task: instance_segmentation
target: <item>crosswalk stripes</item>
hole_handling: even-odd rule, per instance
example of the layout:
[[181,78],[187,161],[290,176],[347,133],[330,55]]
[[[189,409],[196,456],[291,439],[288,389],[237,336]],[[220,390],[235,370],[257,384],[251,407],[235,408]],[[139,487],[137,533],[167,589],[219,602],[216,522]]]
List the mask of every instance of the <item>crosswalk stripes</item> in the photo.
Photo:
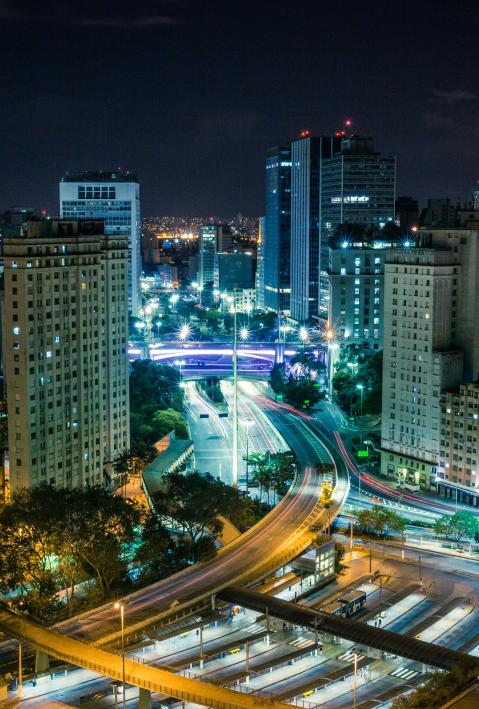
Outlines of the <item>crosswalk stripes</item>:
[[249,634],[256,634],[260,632],[264,631],[264,626],[258,623],[256,623],[251,625],[244,629],[245,632]]
[[389,674],[402,680],[406,680],[408,681],[412,679],[420,674],[419,672],[407,667],[403,667],[401,666]]
[[352,662],[354,661],[355,653],[357,656],[357,661],[361,660],[365,656],[349,651],[336,657],[338,660],[346,662]]
[[293,641],[289,643],[289,644],[298,648],[301,649],[308,647],[315,644],[313,640],[307,638],[299,637]]

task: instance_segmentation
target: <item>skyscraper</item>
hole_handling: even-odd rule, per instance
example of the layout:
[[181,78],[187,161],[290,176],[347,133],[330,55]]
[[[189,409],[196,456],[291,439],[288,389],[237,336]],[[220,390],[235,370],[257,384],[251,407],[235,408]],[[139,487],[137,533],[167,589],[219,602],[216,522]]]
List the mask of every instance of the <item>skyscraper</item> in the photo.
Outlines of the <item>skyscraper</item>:
[[226,224],[216,223],[209,223],[201,226],[199,230],[199,285],[203,292],[203,302],[207,303],[212,301],[213,293],[215,269],[215,258],[217,253],[222,252],[228,253],[232,251],[232,235],[230,227]]
[[105,219],[105,236],[128,236],[128,310],[135,315],[140,307],[139,286],[141,270],[140,207],[139,183],[136,175],[127,171],[88,171],[68,174],[60,181],[60,217],[71,219]]
[[290,145],[273,148],[268,152],[266,160],[266,211],[264,221],[264,229],[262,254],[264,258],[264,307],[275,311],[289,313],[290,307],[291,276],[291,150]]
[[328,311],[328,281],[327,270],[329,241],[340,224],[358,223],[380,230],[389,222],[393,222],[395,218],[395,189],[396,161],[395,157],[383,157],[375,150],[371,139],[354,135],[349,137],[343,137],[333,147],[328,156],[324,151],[321,163],[320,231],[321,245],[321,283],[320,312],[325,318]]
[[327,271],[329,258],[327,241],[321,241],[320,222],[320,212],[322,185],[322,163],[337,151],[341,143],[341,137],[311,137],[308,131],[303,131],[299,139],[292,142],[291,147],[291,303],[290,309],[292,318],[299,321],[306,321],[319,316],[327,318],[327,307],[320,309],[320,271],[326,274],[325,286],[327,300]]
[[441,391],[458,387],[463,375],[463,355],[454,342],[457,284],[457,260],[452,250],[416,249],[399,249],[389,253],[385,266],[385,293],[382,422],[381,444],[382,448],[381,465],[384,473],[399,480],[410,481],[428,488],[434,484],[439,459],[441,410],[440,405]]
[[257,262],[255,283],[256,295],[256,307],[259,309],[265,309],[265,282],[264,280],[265,276],[264,239],[265,217],[260,217],[259,220],[258,231],[257,254]]
[[102,221],[53,220],[28,222],[26,234],[9,237],[4,242],[5,274],[5,370],[9,416],[10,479],[13,491],[43,483],[72,487],[107,482],[112,475],[112,463],[118,455],[129,447],[129,398],[127,360],[128,316],[127,286],[128,262],[128,243],[126,235],[104,235]]

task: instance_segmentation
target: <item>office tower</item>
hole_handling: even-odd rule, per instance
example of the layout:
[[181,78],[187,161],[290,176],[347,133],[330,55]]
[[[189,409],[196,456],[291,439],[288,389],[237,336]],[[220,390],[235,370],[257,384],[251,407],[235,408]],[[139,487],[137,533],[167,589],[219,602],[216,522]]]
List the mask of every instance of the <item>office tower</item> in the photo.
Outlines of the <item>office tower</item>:
[[240,252],[234,253],[216,253],[215,258],[214,289],[222,292],[230,292],[234,290],[250,289],[254,289],[255,285],[254,272],[254,263],[251,253]]
[[259,220],[258,231],[257,254],[256,279],[255,283],[256,295],[255,299],[256,301],[256,307],[261,310],[265,308],[265,295],[264,291],[265,283],[265,269],[264,246],[265,217],[260,217]]
[[461,385],[458,391],[442,393],[440,404],[441,410],[440,451],[437,473],[437,488],[440,495],[459,502],[479,507],[479,381]]
[[289,145],[276,147],[269,150],[266,159],[266,204],[262,250],[264,258],[264,307],[270,310],[289,313],[290,307],[291,277],[291,149]]
[[60,217],[71,219],[105,219],[105,236],[128,236],[128,308],[131,313],[136,315],[140,306],[139,283],[141,272],[140,205],[139,186],[137,176],[127,171],[90,171],[66,174],[60,182]]
[[384,269],[384,341],[381,463],[382,473],[400,480],[408,480],[429,488],[434,485],[439,457],[441,411],[440,406],[441,391],[457,387],[461,381],[463,369],[463,355],[454,344],[458,268],[454,252],[450,250],[418,249],[397,249],[388,253]]
[[469,210],[456,212],[457,225],[448,229],[422,229],[418,235],[418,241],[420,245],[425,247],[449,252],[454,260],[456,271],[454,300],[452,313],[454,341],[457,347],[463,352],[464,360],[464,367],[462,381],[467,382],[476,381],[479,377],[479,328],[477,327],[479,307],[479,213]]
[[430,228],[442,228],[453,227],[456,225],[457,213],[457,209],[449,198],[436,198],[434,199],[428,199],[427,207],[422,210],[420,218],[421,227]]
[[44,483],[70,487],[108,482],[112,474],[112,463],[118,455],[129,447],[129,399],[127,362],[128,312],[127,288],[128,266],[128,241],[126,235],[104,235],[103,221],[53,220],[28,223],[26,233],[5,239],[5,370],[9,416],[8,429],[12,491]]
[[406,234],[412,230],[417,230],[419,226],[419,208],[417,200],[409,196],[401,196],[396,199],[395,208],[396,222],[404,234]]
[[228,252],[232,251],[233,245],[232,235],[230,227],[226,224],[218,223],[209,223],[201,226],[199,230],[199,285],[203,292],[203,303],[212,303],[214,281],[215,259],[216,254],[220,252]]
[[[321,163],[320,232],[321,250],[321,278],[320,313],[325,318],[328,311],[328,280],[327,271],[329,241],[341,224],[362,224],[370,231],[383,229],[388,222],[395,222],[395,187],[396,161],[395,157],[382,157],[380,153],[375,152],[371,138],[354,136],[341,138],[339,146],[336,141],[329,155],[324,154]],[[349,236],[348,231],[340,236],[347,240]]]
[[301,138],[292,142],[291,151],[291,279],[290,314],[293,319],[304,322],[318,315],[319,293],[320,246],[319,225],[319,190],[321,147],[321,139],[312,137],[305,131]]
[[358,238],[351,241],[343,241],[339,236],[330,240],[329,259],[329,301],[328,322],[335,335],[335,340],[341,345],[354,344],[373,350],[383,350],[384,279],[384,262],[390,249],[404,248],[402,243],[395,241],[382,241],[378,239],[364,239]]
[[323,287],[327,290],[321,301],[326,301],[328,288],[327,271],[329,260],[328,241],[321,241],[320,228],[320,216],[322,181],[322,164],[341,147],[342,135],[338,134],[334,137],[311,137],[308,131],[303,131],[299,139],[292,142],[291,149],[291,302],[290,312],[293,319],[300,321],[327,317],[327,307],[323,304],[320,309],[320,274],[323,273]]

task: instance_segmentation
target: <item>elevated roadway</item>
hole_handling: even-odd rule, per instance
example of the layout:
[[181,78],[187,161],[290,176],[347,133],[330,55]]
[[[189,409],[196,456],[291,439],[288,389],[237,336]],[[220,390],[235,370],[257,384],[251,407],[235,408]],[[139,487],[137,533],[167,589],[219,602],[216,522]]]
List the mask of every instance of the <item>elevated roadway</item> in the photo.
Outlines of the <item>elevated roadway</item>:
[[[147,628],[210,608],[212,594],[232,583],[245,584],[263,578],[302,553],[320,528],[325,528],[340,511],[347,497],[349,484],[346,468],[338,456],[336,464],[336,481],[331,507],[325,510],[319,503],[321,478],[317,470],[318,464],[327,460],[333,462],[332,457],[316,435],[308,428],[303,418],[293,411],[269,412],[274,418],[273,422],[297,457],[298,471],[290,490],[278,505],[258,523],[244,534],[220,550],[214,559],[190,567],[170,577],[125,597],[125,631],[130,638],[135,639]],[[60,631],[78,638],[107,645],[119,639],[118,612],[109,604],[58,625]]]
[[[289,705],[220,687],[206,682],[195,680],[144,664],[92,646],[43,627],[6,609],[1,609],[0,614],[0,627],[19,640],[34,644],[38,650],[67,663],[82,667],[112,679],[136,686],[149,693],[153,692],[168,695],[182,701],[205,705],[219,709],[257,709],[261,707],[269,707],[273,709],[285,709]],[[150,706],[149,699],[140,697],[140,706]]]
[[[296,477],[286,496],[268,515],[244,534],[223,548],[213,560],[192,566],[166,579],[125,597],[125,635],[129,642],[144,634],[145,630],[209,608],[213,596],[232,583],[247,584],[265,577],[303,552],[320,529],[328,527],[332,518],[340,512],[349,492],[349,481],[344,464],[336,465],[335,483],[331,506],[326,510],[319,505],[320,477],[317,468],[319,463],[333,460],[318,438],[307,429],[304,420],[294,410],[273,414],[284,438],[296,455],[298,464]],[[48,630],[4,609],[0,614],[0,631],[29,643],[41,652],[116,679],[120,678],[120,658],[114,653],[101,650],[101,646],[118,643],[121,636],[117,611],[109,604],[57,625],[55,631]],[[185,678],[155,673],[162,672],[125,659],[126,682],[144,689],[186,699],[184,689]],[[250,709],[256,705],[266,706],[269,702],[241,695],[225,700],[222,689],[189,680],[192,684],[187,701],[217,707],[243,707]]]
[[219,597],[226,602],[234,603],[258,612],[265,613],[293,624],[344,638],[364,647],[370,647],[445,670],[449,669],[468,656],[464,653],[407,636],[348,619],[332,615],[255,591],[238,587],[230,587],[219,592]]

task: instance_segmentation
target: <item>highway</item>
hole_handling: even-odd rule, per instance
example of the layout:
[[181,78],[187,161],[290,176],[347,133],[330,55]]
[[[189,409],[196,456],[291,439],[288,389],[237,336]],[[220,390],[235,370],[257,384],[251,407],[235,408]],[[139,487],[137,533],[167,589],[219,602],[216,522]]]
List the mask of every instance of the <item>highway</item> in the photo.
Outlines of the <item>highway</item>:
[[[293,412],[268,412],[289,446],[296,453],[299,465],[298,474],[287,495],[265,518],[239,538],[219,551],[215,559],[191,567],[124,598],[126,635],[131,637],[141,633],[146,628],[168,616],[181,615],[182,609],[189,613],[191,608],[198,609],[207,607],[212,593],[233,583],[243,584],[273,571],[296,556],[308,546],[315,533],[310,529],[312,525],[326,526],[341,509],[347,496],[349,485],[345,467],[338,457],[338,480],[332,506],[327,510],[321,509],[318,502],[320,479],[316,466],[327,454],[322,444],[306,425],[302,417]],[[56,629],[70,636],[90,642],[95,641],[105,645],[119,640],[118,612],[109,604],[59,624]]]
[[[232,484],[231,470],[232,452],[232,384],[227,381],[222,381],[222,390],[229,409],[228,417],[218,417],[219,410],[198,389],[195,381],[187,381],[185,390],[187,418],[194,447],[195,468],[204,473],[208,472],[228,484]],[[249,452],[269,452],[273,453],[288,449],[285,443],[260,407],[255,404],[251,392],[255,393],[250,384],[241,381],[238,399],[239,436],[238,470],[240,483],[245,480],[246,468],[246,436],[249,436]],[[245,419],[250,423],[247,433]],[[206,413],[210,418],[199,418]]]

